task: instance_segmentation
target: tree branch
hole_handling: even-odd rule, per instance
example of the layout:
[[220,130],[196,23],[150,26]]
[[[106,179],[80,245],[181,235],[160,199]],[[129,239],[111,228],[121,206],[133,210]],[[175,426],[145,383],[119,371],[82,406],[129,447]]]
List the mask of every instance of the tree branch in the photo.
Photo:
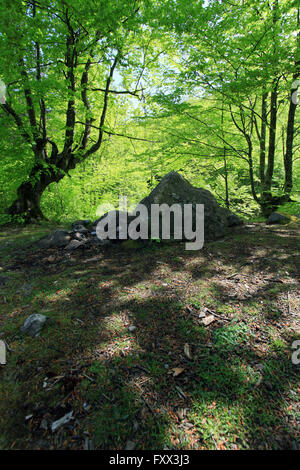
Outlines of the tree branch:
[[37,140],[38,136],[38,132],[37,128],[36,117],[32,95],[30,86],[29,82],[29,78],[25,67],[24,59],[23,56],[20,60],[21,71],[21,75],[24,79],[24,93],[27,106],[27,112],[31,128],[32,128],[34,140]]
[[[153,143],[161,143],[161,141],[155,141],[147,139],[130,136],[124,134],[116,133],[112,131],[108,131],[108,130],[102,128],[102,132],[109,135],[112,135],[120,137],[128,138],[128,139],[141,141]],[[100,130],[100,128],[96,126],[92,125],[90,127],[95,129]],[[85,125],[85,123],[80,121],[76,121],[76,124],[80,124]]]
[[12,107],[7,103],[3,103],[5,104],[1,104],[2,109],[4,109],[8,115],[9,113],[13,118],[15,122],[21,133],[21,134],[25,141],[31,145],[32,145],[31,137],[25,129],[21,118]]
[[74,73],[76,52],[75,47],[75,41],[74,32],[69,19],[67,9],[66,14],[66,23],[68,27],[69,31],[69,36],[67,37],[66,50],[65,62],[67,67],[67,73],[66,77],[68,82],[68,91],[70,96],[68,102],[66,114],[66,122],[65,141],[64,146],[63,153],[71,153],[72,146],[74,141],[75,113],[75,101],[74,97],[75,87],[75,77]]
[[[113,90],[109,90],[109,93],[118,94],[128,94],[136,97],[139,99],[140,99],[140,95],[139,97],[138,92],[141,92],[145,89],[141,89],[139,90],[131,91],[127,90],[121,91]],[[92,88],[91,91],[99,91],[104,92],[107,90],[100,88]]]
[[108,104],[108,99],[110,88],[111,83],[119,58],[119,52],[115,57],[106,81],[106,85],[104,95],[104,102],[102,111],[98,130],[99,130],[98,138],[95,144],[91,147],[90,148],[82,158],[86,158],[90,155],[97,151],[100,147],[103,139],[103,135],[104,131],[103,128],[105,121],[107,112]]

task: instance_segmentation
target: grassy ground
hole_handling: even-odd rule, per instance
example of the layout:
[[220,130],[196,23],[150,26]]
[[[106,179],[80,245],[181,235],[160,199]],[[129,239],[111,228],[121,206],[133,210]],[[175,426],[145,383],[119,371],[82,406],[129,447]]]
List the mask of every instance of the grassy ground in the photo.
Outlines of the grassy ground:
[[[270,228],[260,223],[235,229],[230,237],[207,245],[200,252],[186,252],[183,244],[171,245],[156,244],[136,250],[119,246],[79,249],[71,254],[62,249],[37,250],[33,242],[49,231],[50,226],[39,226],[22,229],[8,229],[0,231],[0,338],[8,343],[7,364],[0,367],[0,449],[80,449],[93,446],[98,449],[123,449],[127,446],[144,449],[299,449],[300,414],[299,403],[299,367],[291,362],[293,340],[300,338],[299,319],[299,230],[295,227]],[[22,334],[20,328],[26,318],[33,313],[46,314],[48,320],[39,338],[31,338]],[[74,419],[54,433],[50,430],[51,423],[72,410]],[[210,325],[204,326],[198,314],[203,311],[215,319]],[[136,326],[135,331],[129,332],[129,326]]]

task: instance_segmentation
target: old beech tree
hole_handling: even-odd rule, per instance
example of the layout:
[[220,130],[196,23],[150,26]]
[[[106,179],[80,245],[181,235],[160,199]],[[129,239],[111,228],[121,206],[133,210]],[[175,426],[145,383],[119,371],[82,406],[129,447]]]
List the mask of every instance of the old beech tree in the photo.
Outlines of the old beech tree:
[[[7,115],[7,126],[14,125],[34,155],[34,162],[31,170],[17,190],[17,198],[7,210],[10,215],[19,215],[26,221],[43,218],[40,203],[44,189],[53,182],[58,182],[79,163],[99,150],[106,134],[110,134],[110,130],[105,127],[111,95],[120,94],[138,95],[138,79],[130,82],[131,89],[122,88],[121,77],[122,69],[130,67],[130,58],[134,57],[136,70],[143,71],[138,65],[139,55],[133,56],[131,42],[134,37],[136,51],[138,48],[137,34],[141,34],[141,3],[133,0],[100,0],[95,1],[36,0],[5,2],[0,11],[0,70],[7,89],[6,102],[1,104],[2,111]],[[112,89],[113,77],[118,73],[118,89]]]

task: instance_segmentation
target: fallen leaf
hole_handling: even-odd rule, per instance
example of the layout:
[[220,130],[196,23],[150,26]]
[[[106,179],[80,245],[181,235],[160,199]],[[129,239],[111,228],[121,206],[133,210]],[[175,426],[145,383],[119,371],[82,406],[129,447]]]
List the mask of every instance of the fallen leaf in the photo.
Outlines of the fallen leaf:
[[176,377],[183,373],[185,369],[183,368],[178,367],[176,368],[172,368],[169,373],[170,374],[174,375],[172,376],[175,377]]
[[207,326],[216,320],[216,319],[213,315],[209,315],[209,316],[202,319],[201,322],[204,326]]

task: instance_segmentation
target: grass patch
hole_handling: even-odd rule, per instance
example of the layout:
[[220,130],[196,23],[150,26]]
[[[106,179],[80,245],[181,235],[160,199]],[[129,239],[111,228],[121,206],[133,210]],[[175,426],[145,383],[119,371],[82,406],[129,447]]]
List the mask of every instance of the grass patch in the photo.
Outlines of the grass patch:
[[[136,449],[289,449],[297,447],[299,370],[291,361],[291,343],[297,338],[295,313],[299,303],[296,274],[299,270],[295,234],[282,227],[278,233],[262,228],[252,233],[243,228],[230,238],[206,245],[202,252],[185,252],[182,244],[154,243],[140,250],[124,250],[119,245],[97,252],[97,262],[93,262],[96,248],[85,253],[78,250],[70,256],[63,250],[38,250],[31,243],[55,227],[43,225],[18,229],[5,228],[0,235],[0,338],[8,343],[7,364],[0,369],[0,449],[83,449],[87,432],[97,449],[124,449],[128,440],[135,442]],[[39,337],[33,338],[23,335],[19,329],[26,318],[33,313],[44,313],[48,319]],[[72,410],[76,419],[55,433],[50,432],[51,423]],[[206,306],[215,316],[215,321],[205,328],[197,316]],[[129,324],[137,327],[132,334],[128,330]],[[185,352],[188,343],[191,353],[189,358]]]

